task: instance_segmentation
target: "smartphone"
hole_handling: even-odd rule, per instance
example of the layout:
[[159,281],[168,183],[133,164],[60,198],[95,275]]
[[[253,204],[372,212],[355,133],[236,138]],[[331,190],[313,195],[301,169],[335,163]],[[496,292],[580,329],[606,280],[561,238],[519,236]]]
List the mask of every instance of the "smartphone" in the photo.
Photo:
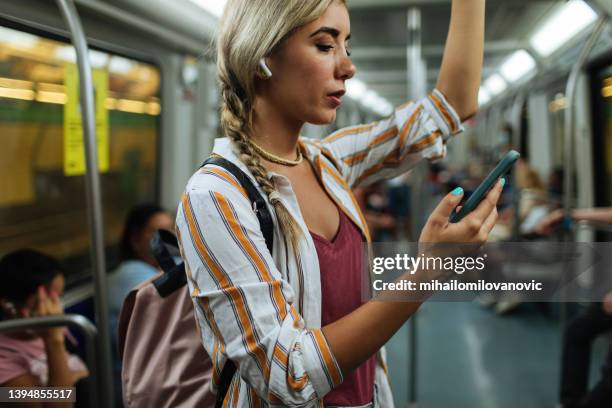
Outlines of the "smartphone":
[[462,206],[461,210],[457,212],[453,212],[449,218],[450,223],[454,223],[458,222],[477,207],[489,191],[501,177],[508,173],[517,160],[520,158],[520,153],[514,150],[510,150],[477,188]]

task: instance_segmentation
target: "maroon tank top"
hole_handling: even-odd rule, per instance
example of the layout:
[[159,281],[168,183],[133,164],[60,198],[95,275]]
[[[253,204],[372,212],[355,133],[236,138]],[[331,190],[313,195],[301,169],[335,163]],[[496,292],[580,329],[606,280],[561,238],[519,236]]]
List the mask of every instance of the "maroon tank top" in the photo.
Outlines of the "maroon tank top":
[[[359,229],[342,211],[338,211],[340,215],[340,225],[335,237],[332,241],[311,232],[317,252],[320,267],[322,302],[322,316],[321,323],[322,327],[339,319],[350,313],[363,304],[361,297],[361,278],[364,259],[363,255],[362,236]],[[374,355],[352,372],[346,375],[342,384],[328,393],[324,398],[324,405],[329,406],[361,406],[372,402],[375,375],[376,359]]]

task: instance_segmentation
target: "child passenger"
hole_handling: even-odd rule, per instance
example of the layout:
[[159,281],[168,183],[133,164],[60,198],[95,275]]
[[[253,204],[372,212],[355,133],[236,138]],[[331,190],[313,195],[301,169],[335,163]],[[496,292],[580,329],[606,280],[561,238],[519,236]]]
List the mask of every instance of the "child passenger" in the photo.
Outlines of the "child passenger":
[[[47,329],[33,330],[0,335],[0,387],[39,387],[43,386],[70,387],[89,375],[87,368],[79,357],[70,353],[66,349],[65,327],[56,327]],[[19,250],[6,255],[0,261],[0,320],[45,316],[63,315],[63,308],[59,299],[64,290],[64,278],[58,262],[52,258],[34,250]]]

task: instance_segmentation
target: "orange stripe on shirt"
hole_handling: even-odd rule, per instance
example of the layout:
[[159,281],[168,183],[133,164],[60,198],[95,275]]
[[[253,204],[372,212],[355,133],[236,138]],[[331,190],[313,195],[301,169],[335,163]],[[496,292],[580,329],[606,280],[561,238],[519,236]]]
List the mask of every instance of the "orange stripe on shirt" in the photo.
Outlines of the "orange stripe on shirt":
[[258,360],[267,381],[269,377],[270,370],[264,350],[255,342],[253,325],[246,310],[246,302],[243,297],[235,287],[230,286],[230,283],[225,274],[213,260],[210,255],[202,239],[192,214],[188,196],[186,194],[183,202],[184,210],[191,234],[199,254],[203,257],[205,262],[225,293],[230,297],[231,301],[235,306],[242,329],[243,340],[247,343],[247,348]]
[[417,152],[423,150],[428,147],[435,143],[436,140],[440,137],[441,133],[438,129],[426,137],[417,142],[410,146],[408,153],[412,153]]
[[294,320],[293,325],[294,328],[300,328],[301,326],[301,317],[293,305],[291,305],[290,308],[290,312]]
[[313,336],[320,351],[324,361],[325,365],[330,376],[332,380],[332,385],[334,388],[339,385],[342,381],[342,376],[331,351],[323,334],[320,328],[312,331]]
[[424,149],[434,144],[440,135],[440,131],[434,131],[432,134],[416,143],[410,147],[404,156],[398,158],[399,154],[399,149],[396,149],[383,159],[383,161],[363,172],[362,174],[355,183],[356,186],[372,175],[374,174],[383,168],[389,166],[398,166],[405,159],[408,154],[415,153]]
[[276,305],[279,312],[280,321],[284,320],[286,316],[286,304],[285,299],[282,293],[281,285],[281,281],[273,279],[264,261],[250,240],[243,231],[242,227],[231,208],[229,203],[225,197],[218,193],[213,193],[219,204],[223,215],[227,221],[233,234],[238,240],[241,246],[246,252],[250,258],[255,264],[264,281],[272,284],[273,300]]
[[296,378],[289,372],[289,356],[282,349],[278,344],[274,350],[274,356],[284,369],[287,373],[287,383],[292,389],[296,391],[300,391],[308,384],[309,378],[305,372],[300,378]]
[[[360,219],[359,223],[342,203],[334,199],[334,201],[352,221],[356,225],[359,227],[368,242],[369,242],[371,238],[367,224],[362,214],[349,186],[344,179],[339,176],[336,171],[323,161],[317,158],[318,165],[334,178],[335,181],[344,189],[351,199]],[[335,196],[328,191],[324,182],[323,184],[329,196],[333,198]]]
[[239,190],[247,199],[248,195],[246,191],[243,186],[236,181],[235,178],[226,171],[219,168],[210,168],[206,167],[200,170],[200,174],[213,174],[219,176]]
[[238,403],[239,403],[240,383],[241,383],[240,378],[240,376],[238,376],[237,380],[234,381],[233,393],[232,400],[234,407],[239,407]]
[[200,257],[203,258],[204,262],[221,288],[226,288],[230,286],[230,282],[225,274],[211,257],[202,239],[201,234],[195,220],[189,200],[188,194],[183,194],[182,203],[185,216],[193,243]]
[[423,110],[423,106],[419,105],[411,115],[410,117],[403,127],[400,136],[400,148],[404,148],[403,147],[406,143],[406,139],[412,128],[419,115]]
[[398,158],[400,150],[397,148],[385,157],[382,161],[363,172],[361,176],[356,180],[355,185],[356,186],[375,173],[384,167],[390,165],[399,165],[399,158]]
[[441,101],[434,93],[430,94],[430,98],[433,102],[434,104],[440,112],[444,117],[447,123],[450,127],[452,133],[456,132],[457,128],[455,123],[445,106],[443,105]]
[[393,161],[394,156],[399,156],[400,148],[405,145],[407,137],[414,123],[423,109],[423,108],[420,104],[412,114],[408,120],[404,125],[400,134],[400,147],[394,150],[381,161],[364,171],[355,183],[355,187],[364,180],[378,171],[384,167],[388,165],[395,164],[399,164],[400,162],[399,158]]
[[261,408],[261,402],[259,397],[256,392],[254,388],[250,387],[249,386],[249,391],[253,408]]
[[210,307],[209,299],[205,297],[198,297],[197,300],[200,305],[201,305],[205,315],[210,325],[216,340],[220,341],[219,342],[220,353],[225,353],[225,343],[222,336],[217,324],[214,318],[214,316]]
[[398,133],[397,127],[393,127],[382,133],[376,137],[371,141],[366,149],[344,158],[343,161],[347,164],[351,166],[364,160],[370,150],[394,138]]
[[238,288],[234,287],[231,287],[223,291],[230,296],[235,305],[242,328],[243,340],[246,344],[247,348],[255,357],[258,361],[263,371],[265,380],[268,381],[270,374],[270,369],[265,351],[257,342],[255,338],[255,332],[253,323],[248,314],[246,307],[246,303]]
[[341,138],[345,136],[356,134],[360,133],[365,132],[373,128],[378,122],[375,122],[370,124],[362,126],[350,127],[339,131],[324,139],[323,140],[324,143],[330,143],[336,141]]

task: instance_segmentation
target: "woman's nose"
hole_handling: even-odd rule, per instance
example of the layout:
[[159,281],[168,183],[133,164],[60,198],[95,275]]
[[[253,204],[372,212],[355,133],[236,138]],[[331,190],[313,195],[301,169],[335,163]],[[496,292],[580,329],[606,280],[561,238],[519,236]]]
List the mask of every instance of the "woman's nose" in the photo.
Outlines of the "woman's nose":
[[346,80],[350,79],[354,76],[356,72],[356,68],[349,56],[343,56],[339,62],[338,67],[338,76],[342,79]]

